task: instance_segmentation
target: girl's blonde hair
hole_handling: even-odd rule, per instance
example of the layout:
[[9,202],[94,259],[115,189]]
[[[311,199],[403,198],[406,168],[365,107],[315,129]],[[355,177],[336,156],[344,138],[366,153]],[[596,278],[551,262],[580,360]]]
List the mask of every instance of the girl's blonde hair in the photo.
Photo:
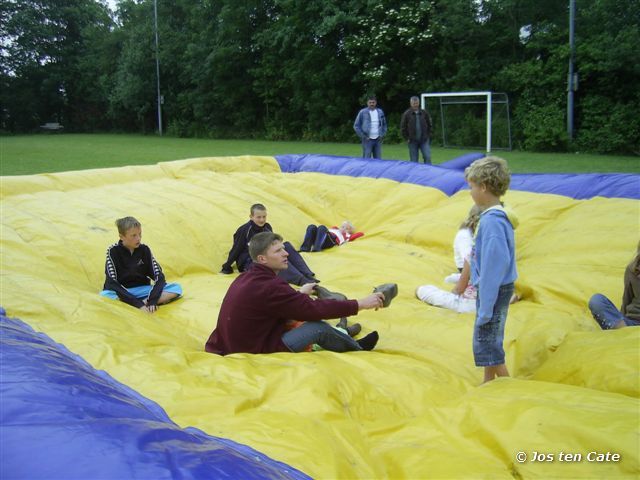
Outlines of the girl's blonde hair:
[[342,221],[341,228],[349,232],[350,233],[354,233],[355,229],[353,223],[348,220]]
[[474,233],[479,222],[480,216],[482,210],[475,204],[469,211],[467,218],[460,224],[460,229],[468,228]]

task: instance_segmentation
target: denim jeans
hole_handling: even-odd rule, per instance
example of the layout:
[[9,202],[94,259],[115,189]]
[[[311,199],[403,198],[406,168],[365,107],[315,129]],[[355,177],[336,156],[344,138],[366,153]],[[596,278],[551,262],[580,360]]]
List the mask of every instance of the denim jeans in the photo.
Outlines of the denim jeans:
[[382,139],[379,137],[375,139],[366,138],[362,139],[363,154],[363,158],[368,158],[372,157],[377,159],[381,158],[382,143]]
[[[503,346],[504,335],[504,331],[510,300],[514,291],[514,284],[511,283],[500,286],[490,321],[483,325],[478,325],[478,318],[476,314],[476,322],[474,327],[473,346],[474,357],[476,366],[491,366],[500,365],[505,363],[505,354]],[[476,301],[476,309],[479,310],[479,295]]]
[[423,158],[425,164],[431,164],[431,159],[430,142],[431,141],[427,140],[422,142],[409,141],[408,144],[410,157],[410,161],[413,162],[419,163],[419,149],[422,153]]
[[299,352],[304,351],[310,344],[317,344],[325,350],[337,352],[342,352],[362,350],[359,344],[347,334],[334,328],[323,321],[307,321],[300,326],[285,333],[282,337],[283,343],[293,352]]
[[330,236],[327,227],[323,225],[315,226],[317,225],[308,225],[303,242],[300,248],[300,251],[309,252],[316,252],[325,249],[331,248],[335,245]]
[[603,330],[607,330],[612,329],[621,321],[625,322],[625,326],[640,326],[640,322],[635,321],[624,316],[607,297],[601,294],[594,294],[589,301],[589,308],[594,318]]

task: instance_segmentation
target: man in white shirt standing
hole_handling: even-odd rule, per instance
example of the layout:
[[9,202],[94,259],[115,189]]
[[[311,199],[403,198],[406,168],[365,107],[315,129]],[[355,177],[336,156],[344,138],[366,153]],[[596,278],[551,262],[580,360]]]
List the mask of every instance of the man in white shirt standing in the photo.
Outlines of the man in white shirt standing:
[[382,140],[387,131],[387,123],[383,110],[377,107],[377,100],[374,95],[370,95],[367,100],[367,107],[360,110],[354,122],[354,130],[361,139],[363,150],[363,158],[381,158]]

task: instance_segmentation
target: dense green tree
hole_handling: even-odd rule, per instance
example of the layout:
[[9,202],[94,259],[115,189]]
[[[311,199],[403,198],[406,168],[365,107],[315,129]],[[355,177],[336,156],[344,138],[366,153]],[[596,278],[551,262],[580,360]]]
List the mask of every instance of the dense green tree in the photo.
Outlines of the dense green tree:
[[[157,0],[160,78],[164,130],[171,135],[355,141],[351,124],[367,93],[376,93],[390,121],[389,141],[399,140],[397,123],[410,95],[428,91],[492,90],[510,95],[515,146],[536,150],[582,149],[597,152],[638,153],[640,122],[635,111],[640,101],[640,69],[638,62],[640,0],[582,0],[577,6],[575,65],[580,79],[576,99],[576,137],[569,143],[566,130],[566,93],[568,58],[568,2],[512,0]],[[28,131],[47,121],[61,121],[70,131],[111,129],[148,132],[157,131],[157,103],[154,0],[119,0],[113,21],[102,0],[14,0],[0,3],[0,117],[4,131]],[[476,120],[470,110],[450,116],[460,124],[455,138],[470,143],[483,142],[483,122]]]
[[69,129],[78,129],[86,124],[86,116],[79,114],[93,108],[99,113],[101,105],[105,105],[103,96],[93,94],[95,85],[100,73],[97,68],[83,69],[82,56],[90,50],[86,47],[103,43],[109,34],[112,22],[105,6],[92,0],[15,0],[11,2],[4,2],[0,14],[1,26],[2,64],[0,71],[4,88],[1,97],[4,128],[15,130],[30,130],[47,121],[60,121]]

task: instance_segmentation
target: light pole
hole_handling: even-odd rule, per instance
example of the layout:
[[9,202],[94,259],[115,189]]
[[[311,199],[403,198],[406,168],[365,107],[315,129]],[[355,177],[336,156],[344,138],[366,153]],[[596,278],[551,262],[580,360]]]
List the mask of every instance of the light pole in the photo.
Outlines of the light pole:
[[569,0],[569,35],[570,51],[568,76],[567,97],[567,129],[569,141],[572,141],[574,137],[574,92],[577,88],[576,74],[574,72],[575,37],[574,33],[575,13],[575,0]]
[[154,14],[155,36],[156,77],[157,81],[157,107],[158,129],[159,134],[161,137],[163,133],[162,122],[162,118],[160,84],[159,56],[158,26],[157,15],[157,0],[154,0]]

